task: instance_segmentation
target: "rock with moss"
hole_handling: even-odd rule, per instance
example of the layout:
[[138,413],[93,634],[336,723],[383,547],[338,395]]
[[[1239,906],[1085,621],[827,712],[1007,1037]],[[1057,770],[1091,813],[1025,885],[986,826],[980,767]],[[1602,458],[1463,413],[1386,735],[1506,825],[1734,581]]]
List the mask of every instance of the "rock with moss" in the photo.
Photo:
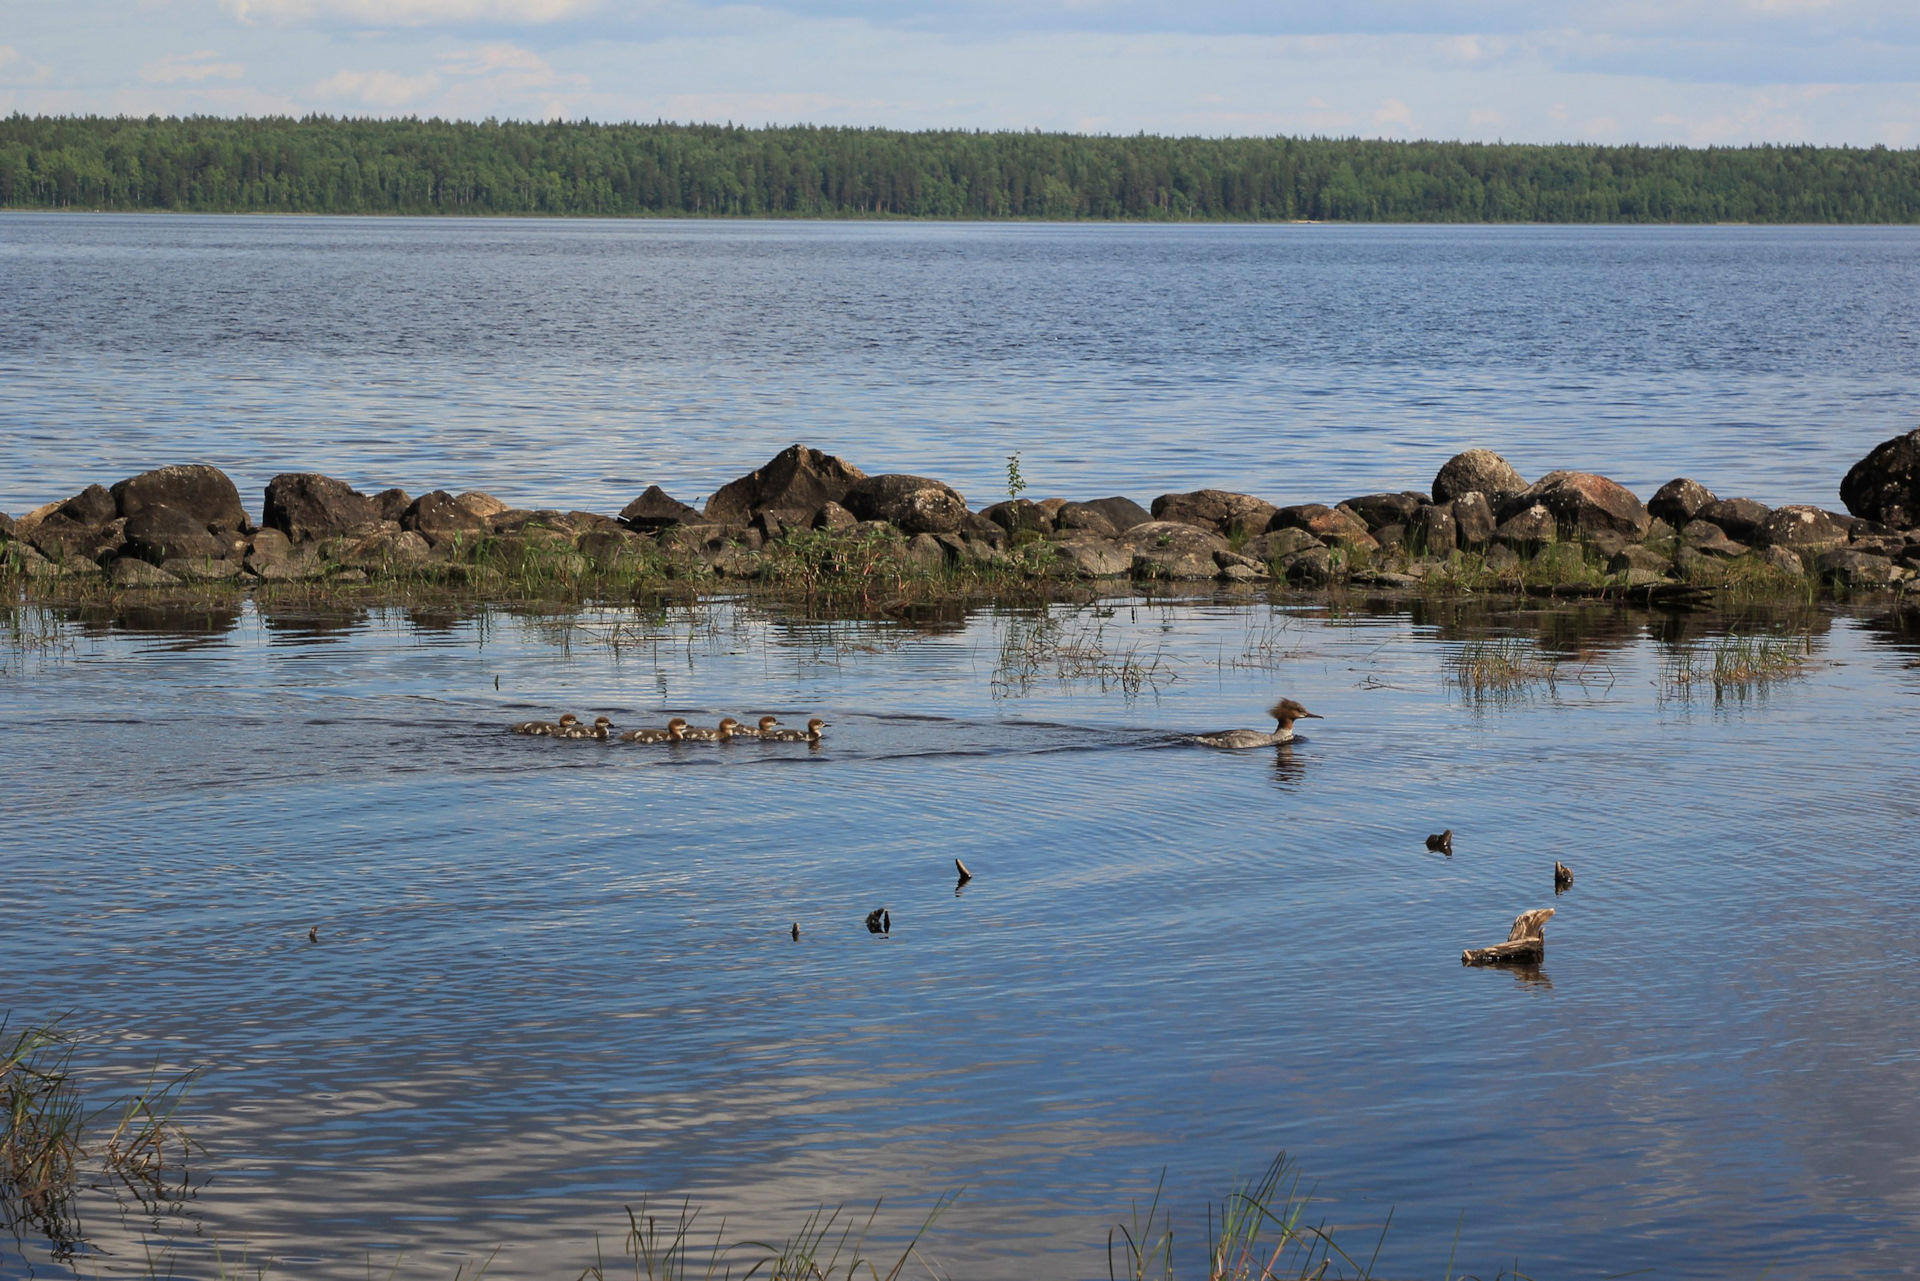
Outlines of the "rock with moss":
[[1842,518],[1814,506],[1794,504],[1774,509],[1755,532],[1754,542],[1761,546],[1783,546],[1802,555],[1820,552],[1847,545],[1850,540],[1851,518]]
[[951,487],[935,479],[907,474],[885,474],[863,478],[851,485],[839,499],[843,506],[861,521],[884,521],[908,536],[921,533],[935,534],[959,531],[967,526],[970,513],[963,496]]
[[1496,503],[1529,488],[1527,482],[1504,458],[1490,450],[1475,448],[1457,454],[1446,462],[1435,476],[1431,489],[1433,504],[1446,504],[1469,492],[1480,492]]
[[1676,478],[1663,485],[1646,504],[1651,517],[1663,520],[1676,529],[1683,527],[1697,517],[1701,509],[1718,500],[1716,496],[1704,486],[1688,478]]

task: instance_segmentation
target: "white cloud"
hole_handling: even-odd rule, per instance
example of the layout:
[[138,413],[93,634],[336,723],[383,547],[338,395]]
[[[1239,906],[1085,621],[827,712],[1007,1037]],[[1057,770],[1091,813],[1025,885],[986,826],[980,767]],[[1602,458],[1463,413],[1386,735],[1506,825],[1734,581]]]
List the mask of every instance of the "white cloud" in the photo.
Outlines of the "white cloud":
[[413,105],[440,87],[441,79],[431,71],[412,76],[386,71],[357,71],[343,70],[317,83],[313,91],[323,99],[348,101],[364,107],[382,110],[397,110]]
[[279,25],[334,24],[373,28],[408,28],[483,24],[536,26],[584,16],[598,9],[600,0],[221,0],[221,8],[242,24],[266,23]]
[[215,50],[203,50],[191,54],[166,56],[142,65],[139,78],[150,83],[170,84],[184,82],[198,82],[213,79],[237,80],[245,75],[245,67],[239,63],[210,61],[218,55]]

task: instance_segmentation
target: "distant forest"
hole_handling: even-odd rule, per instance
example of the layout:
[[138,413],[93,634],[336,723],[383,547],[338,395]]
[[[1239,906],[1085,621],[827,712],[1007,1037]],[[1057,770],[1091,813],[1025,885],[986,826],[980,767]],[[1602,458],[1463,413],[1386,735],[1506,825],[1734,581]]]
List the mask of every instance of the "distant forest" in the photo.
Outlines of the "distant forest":
[[1920,221],[1920,150],[1775,146],[1736,148],[1488,144],[1311,138],[1216,138],[834,128],[282,118],[30,117],[0,119],[0,208],[359,214],[1267,220],[1594,223],[1639,222],[1906,223]]

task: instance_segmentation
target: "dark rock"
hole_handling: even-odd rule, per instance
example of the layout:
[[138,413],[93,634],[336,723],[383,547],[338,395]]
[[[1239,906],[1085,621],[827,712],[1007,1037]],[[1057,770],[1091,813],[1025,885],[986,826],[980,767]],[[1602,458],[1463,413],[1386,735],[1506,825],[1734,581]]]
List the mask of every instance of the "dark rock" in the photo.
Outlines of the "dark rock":
[[983,540],[996,549],[1004,549],[1011,540],[1007,530],[993,521],[978,513],[968,512],[960,527],[956,532],[971,540]]
[[1052,515],[1038,503],[1022,499],[998,502],[978,513],[1003,528],[1010,534],[1029,531],[1044,535],[1053,531],[1056,523]]
[[770,508],[763,510],[757,514],[751,527],[761,533],[766,540],[781,539],[808,532],[812,527],[814,513],[785,512]]
[[1212,552],[1231,549],[1226,539],[1201,527],[1183,522],[1150,521],[1122,532],[1116,541],[1122,546],[1136,553],[1155,555],[1196,555],[1210,560]]
[[1750,543],[1754,541],[1760,528],[1771,514],[1771,509],[1756,501],[1745,498],[1715,500],[1696,512],[1696,519],[1707,521],[1719,526],[1730,538],[1740,542]]
[[1479,549],[1492,541],[1497,524],[1491,503],[1486,495],[1478,491],[1472,491],[1455,498],[1450,506],[1456,525],[1458,544],[1465,549]]
[[1255,534],[1265,531],[1274,515],[1275,506],[1254,496],[1215,489],[1204,489],[1185,493],[1164,494],[1154,499],[1151,506],[1151,518],[1155,521],[1184,523],[1207,529],[1222,535]]
[[11,517],[4,512],[0,512],[0,541],[10,540],[14,535],[15,523]]
[[1730,559],[1746,554],[1750,550],[1747,545],[1731,540],[1720,526],[1705,520],[1696,520],[1689,523],[1680,533],[1681,546],[1706,555]]
[[1347,540],[1367,534],[1366,522],[1353,512],[1320,504],[1302,504],[1279,509],[1273,512],[1268,527],[1269,531],[1290,528],[1305,530],[1323,541]]
[[1501,572],[1517,568],[1520,563],[1520,557],[1512,548],[1500,543],[1496,543],[1488,548],[1483,555],[1483,562],[1488,571]]
[[648,531],[661,529],[676,525],[706,523],[701,511],[673,498],[657,485],[652,485],[621,510],[618,520],[631,529]]
[[444,490],[436,490],[418,497],[408,508],[401,520],[403,528],[420,534],[436,547],[456,541],[474,542],[492,531],[485,518]]
[[1665,521],[1675,528],[1682,528],[1697,517],[1701,509],[1717,500],[1716,495],[1692,479],[1677,478],[1664,484],[1648,503],[1647,508],[1651,516]]
[[1325,546],[1320,540],[1303,529],[1289,528],[1271,532],[1248,540],[1241,548],[1243,553],[1265,562],[1279,561],[1302,550]]
[[[200,559],[196,560],[172,559],[160,563],[160,570],[183,582],[212,582],[229,581],[239,576],[242,571],[241,562],[231,559]],[[114,563],[134,563],[134,558],[123,557]]]
[[1469,492],[1479,492],[1495,503],[1528,489],[1527,481],[1501,457],[1488,449],[1469,449],[1449,459],[1436,475],[1432,487],[1432,498],[1435,505],[1447,503]]
[[1840,496],[1848,511],[1856,516],[1899,528],[1920,527],[1920,428],[1904,435],[1882,442],[1849,470],[1840,486]]
[[286,473],[275,476],[266,487],[263,524],[287,535],[295,544],[344,535],[375,524],[383,517],[374,502],[339,480],[317,473]]
[[1609,559],[1631,545],[1628,538],[1623,534],[1610,530],[1600,530],[1584,535],[1580,540],[1588,550],[1600,559]]
[[733,527],[712,523],[676,525],[660,532],[658,539],[660,549],[670,553],[716,554],[733,542],[735,534],[744,534],[744,527]]
[[1816,558],[1815,564],[1823,580],[1836,585],[1852,588],[1874,588],[1890,586],[1901,576],[1893,560],[1842,547],[1824,552]]
[[1326,547],[1313,547],[1304,549],[1284,558],[1279,565],[1280,570],[1289,582],[1301,586],[1323,587],[1333,579],[1333,568],[1331,552]]
[[170,559],[196,560],[203,559],[223,559],[232,554],[233,546],[229,540],[209,532],[205,524],[192,515],[164,505],[150,505],[140,508],[128,518],[124,530],[127,550],[132,556],[156,566]]
[[837,500],[861,521],[885,520],[906,534],[955,532],[965,528],[970,513],[962,495],[942,482],[928,478],[903,474],[885,474],[856,480]]
[[1896,559],[1905,554],[1908,544],[1904,534],[1896,533],[1877,535],[1863,535],[1857,527],[1851,534],[1847,544],[1855,550]]
[[1662,542],[1675,538],[1677,533],[1676,527],[1656,515],[1650,520],[1648,530],[1643,541],[1652,542]]
[[123,557],[113,562],[108,572],[109,581],[113,586],[123,588],[144,588],[178,586],[181,580],[160,568],[141,559]]
[[1612,531],[1636,541],[1644,537],[1651,519],[1647,509],[1633,493],[1609,479],[1592,473],[1554,471],[1502,505],[1503,515],[1510,517],[1527,506],[1543,505],[1554,517],[1560,532],[1569,537]]
[[219,469],[205,465],[173,465],[146,472],[115,483],[111,492],[118,515],[130,518],[149,507],[166,506],[191,518],[208,531],[239,532],[249,525],[237,489],[229,477]]
[[1617,574],[1639,571],[1665,575],[1673,570],[1673,559],[1641,545],[1628,545],[1610,558],[1608,565],[1609,572]]
[[1558,523],[1553,512],[1544,505],[1536,503],[1503,520],[1495,532],[1495,540],[1508,548],[1532,548],[1555,539],[1558,531]]
[[850,529],[858,523],[858,518],[837,502],[828,502],[823,504],[814,521],[814,527],[834,531]]
[[1376,536],[1380,528],[1389,525],[1406,525],[1420,508],[1427,504],[1427,496],[1418,493],[1403,492],[1371,494],[1350,499],[1340,505],[1359,516]]
[[708,501],[704,515],[709,522],[746,526],[759,511],[768,508],[795,513],[817,513],[826,503],[837,502],[858,513],[845,496],[854,484],[867,478],[865,473],[834,456],[795,443],[759,468],[721,487]]
[[363,569],[383,570],[420,565],[434,559],[432,547],[422,535],[415,531],[400,530],[379,532],[358,540],[343,551],[339,558],[345,564]]
[[248,550],[250,555],[257,555],[267,559],[280,559],[292,554],[292,542],[286,535],[277,529],[264,528],[255,532],[251,537]]
[[1087,504],[1069,502],[1064,504],[1053,513],[1055,530],[1083,532],[1096,537],[1111,539],[1121,531],[1101,510]]
[[1062,564],[1077,576],[1091,578],[1119,577],[1130,574],[1133,562],[1133,553],[1112,539],[1089,537],[1056,544],[1056,554]]
[[1390,524],[1377,527],[1371,533],[1382,549],[1390,550],[1404,546],[1406,539],[1406,526],[1399,524]]
[[1450,557],[1459,546],[1458,525],[1453,513],[1453,503],[1428,505],[1418,510],[1409,531],[1409,542],[1415,553],[1438,558]]
[[1146,523],[1154,518],[1149,512],[1131,499],[1119,496],[1115,496],[1085,501],[1075,505],[1093,509],[1110,521],[1116,532],[1123,533],[1134,526]]
[[89,555],[101,540],[102,526],[79,523],[66,518],[57,510],[26,527],[25,540],[45,557],[56,563]]
[[[93,484],[60,504],[54,514],[73,525],[98,528],[126,513],[120,511],[111,492],[98,484]],[[121,486],[132,482],[122,481]]]
[[379,520],[398,523],[413,500],[409,494],[403,489],[395,487],[384,490],[370,498]]
[[922,532],[910,538],[904,553],[906,562],[912,567],[929,572],[941,569],[946,562],[946,552],[940,542],[931,534]]
[[1783,546],[1802,554],[1844,546],[1849,543],[1851,518],[1839,517],[1810,505],[1786,505],[1774,510],[1756,531],[1754,543],[1764,546]]

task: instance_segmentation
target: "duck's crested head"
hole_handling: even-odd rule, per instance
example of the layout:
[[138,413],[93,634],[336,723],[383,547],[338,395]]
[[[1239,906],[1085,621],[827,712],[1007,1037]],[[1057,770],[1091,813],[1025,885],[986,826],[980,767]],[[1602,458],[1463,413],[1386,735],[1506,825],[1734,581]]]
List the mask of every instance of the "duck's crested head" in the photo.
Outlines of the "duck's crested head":
[[561,715],[558,722],[561,726],[566,727],[578,724],[579,718],[574,714],[569,712]]
[[1284,725],[1296,719],[1312,718],[1321,719],[1321,715],[1308,711],[1301,703],[1289,698],[1283,698],[1270,708],[1270,715],[1274,717],[1278,723]]
[[763,733],[779,724],[778,719],[770,715],[760,717],[758,723],[759,730]]

